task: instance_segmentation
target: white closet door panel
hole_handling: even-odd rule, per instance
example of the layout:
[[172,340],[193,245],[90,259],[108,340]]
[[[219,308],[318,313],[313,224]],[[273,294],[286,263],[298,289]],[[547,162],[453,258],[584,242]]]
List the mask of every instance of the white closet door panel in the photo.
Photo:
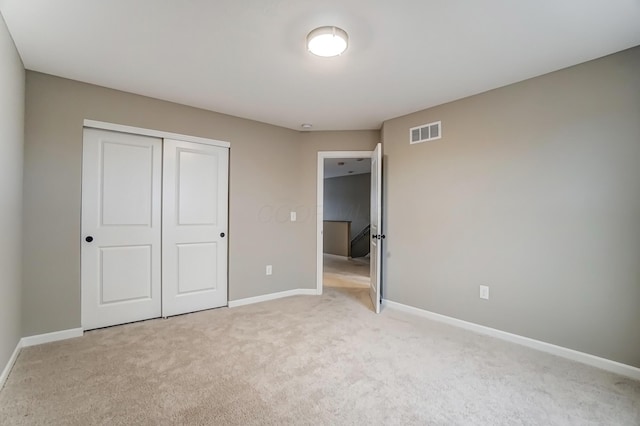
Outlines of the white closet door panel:
[[106,247],[100,249],[100,303],[104,304],[149,299],[153,296],[151,267],[152,263],[152,248],[149,244],[144,246]]
[[102,184],[101,217],[103,226],[126,226],[151,225],[153,170],[153,147],[119,143],[104,141],[102,147],[101,180]]
[[177,191],[178,203],[177,208],[179,225],[217,225],[218,217],[218,186],[219,156],[215,153],[198,152],[180,148],[177,152]]
[[194,244],[177,244],[178,264],[178,283],[177,294],[182,295],[194,292],[213,290],[217,290],[217,243],[198,243]]
[[86,329],[91,329],[161,316],[161,194],[162,139],[94,129],[85,129],[83,143],[81,274],[82,325]]
[[165,139],[163,151],[163,272],[163,316],[169,316],[227,305],[227,240],[228,202],[228,149],[209,145]]

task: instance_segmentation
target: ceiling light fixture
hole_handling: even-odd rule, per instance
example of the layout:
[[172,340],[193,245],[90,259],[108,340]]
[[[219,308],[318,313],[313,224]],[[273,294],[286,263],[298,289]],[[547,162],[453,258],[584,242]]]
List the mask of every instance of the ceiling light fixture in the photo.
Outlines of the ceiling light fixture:
[[302,129],[306,130],[310,130],[312,128],[312,124],[310,123],[303,123],[301,126]]
[[342,54],[348,47],[348,34],[343,30],[334,26],[326,26],[317,28],[310,32],[307,37],[307,47],[310,52],[318,56],[325,57],[332,57]]

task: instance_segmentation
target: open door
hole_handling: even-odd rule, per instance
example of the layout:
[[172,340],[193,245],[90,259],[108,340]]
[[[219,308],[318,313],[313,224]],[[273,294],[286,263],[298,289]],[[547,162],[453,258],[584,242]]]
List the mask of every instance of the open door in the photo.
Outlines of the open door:
[[382,176],[382,145],[378,143],[371,158],[371,205],[370,226],[371,232],[370,267],[370,296],[376,313],[380,313],[381,291],[381,265],[382,243],[385,237],[382,233],[381,208]]

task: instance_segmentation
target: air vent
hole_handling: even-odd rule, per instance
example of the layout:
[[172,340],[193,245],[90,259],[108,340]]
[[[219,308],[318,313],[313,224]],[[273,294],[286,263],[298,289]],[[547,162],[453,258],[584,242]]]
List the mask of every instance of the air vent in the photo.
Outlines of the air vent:
[[442,135],[441,128],[441,121],[438,121],[411,128],[410,131],[410,144],[413,144],[440,139]]

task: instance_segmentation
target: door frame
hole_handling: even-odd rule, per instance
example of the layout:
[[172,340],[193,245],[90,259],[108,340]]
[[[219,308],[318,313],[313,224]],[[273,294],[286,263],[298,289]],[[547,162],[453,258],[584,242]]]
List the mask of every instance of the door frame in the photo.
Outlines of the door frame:
[[330,158],[371,158],[373,154],[373,150],[369,151],[318,151],[317,182],[317,227],[316,231],[317,247],[317,260],[316,264],[317,272],[316,276],[317,284],[317,294],[322,296],[323,290],[323,269],[324,265],[323,258],[323,239],[324,205],[324,160]]
[[223,147],[230,148],[231,144],[229,142],[211,139],[168,132],[149,129],[111,123],[87,119],[84,119],[83,126],[85,128],[92,128],[139,135],[155,137],[165,139],[174,139],[188,142],[192,142]]

